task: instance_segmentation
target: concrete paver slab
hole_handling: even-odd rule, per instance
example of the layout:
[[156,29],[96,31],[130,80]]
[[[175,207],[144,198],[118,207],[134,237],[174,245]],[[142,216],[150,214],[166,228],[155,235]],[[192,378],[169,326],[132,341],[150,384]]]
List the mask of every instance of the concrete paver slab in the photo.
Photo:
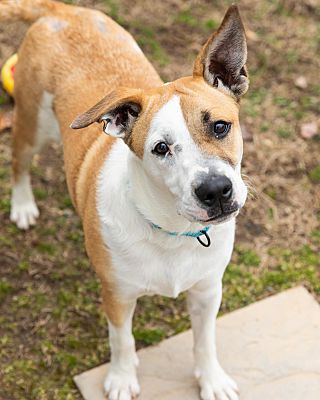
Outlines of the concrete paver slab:
[[[217,328],[218,353],[221,364],[225,369],[239,384],[241,400],[320,400],[320,307],[313,297],[301,286],[268,298],[226,315],[218,319]],[[164,341],[157,346],[138,351],[140,362],[138,373],[142,391],[139,400],[199,400],[199,390],[193,374],[192,333],[188,331]],[[76,376],[74,380],[85,400],[105,400],[102,383],[109,365],[105,364]]]

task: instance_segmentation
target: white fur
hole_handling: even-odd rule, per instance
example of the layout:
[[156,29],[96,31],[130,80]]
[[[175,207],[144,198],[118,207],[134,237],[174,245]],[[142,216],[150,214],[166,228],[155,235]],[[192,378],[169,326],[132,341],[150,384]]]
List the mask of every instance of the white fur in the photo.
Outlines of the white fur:
[[[103,115],[100,119],[100,121],[104,121],[104,127],[103,129],[105,133],[111,136],[119,138],[123,138],[125,137],[125,133],[124,128],[121,124],[117,124],[116,119],[117,121],[117,114],[109,113]],[[127,125],[128,127],[132,126],[133,123],[135,119],[132,115],[128,114],[128,120]]]
[[143,53],[140,47],[134,39],[132,39],[132,47],[134,51],[140,54],[144,54]]
[[58,142],[62,139],[61,138],[59,123],[53,110],[53,104],[54,96],[50,93],[45,91],[42,97],[39,109],[37,125],[37,130],[36,147],[35,151],[39,151],[43,145],[44,145],[50,140]]
[[215,340],[215,321],[220,306],[222,295],[222,282],[215,280],[213,275],[211,278],[202,281],[195,285],[188,293],[188,308],[191,316],[194,339],[195,375],[198,380],[201,390],[201,398],[204,400],[213,400],[217,399],[238,400],[238,391],[236,383],[224,372],[218,361]]
[[136,368],[138,364],[138,360],[135,349],[134,339],[132,333],[132,319],[135,303],[133,303],[129,310],[126,320],[120,328],[113,326],[111,322],[108,322],[109,328],[109,336],[111,351],[112,353],[111,366],[106,377],[104,384],[104,388],[108,396],[109,400],[129,400],[139,394],[140,390],[136,374]]
[[[36,219],[39,215],[39,211],[36,205],[32,191],[29,172],[27,169],[30,166],[27,166],[25,171],[19,176],[12,189],[11,202],[11,208],[10,217],[11,221],[15,222],[18,228],[25,230],[36,223]],[[53,95],[47,92],[44,92],[40,105],[37,121],[37,129],[34,147],[29,150],[28,156],[31,162],[33,155],[41,150],[41,149],[48,141],[53,140],[58,141],[60,138],[60,131],[58,122],[52,108],[53,100]]]
[[[238,399],[236,385],[222,369],[217,359],[214,337],[215,333],[215,319],[221,302],[221,282],[224,271],[230,259],[233,247],[235,227],[235,219],[211,227],[209,232],[212,242],[211,247],[207,248],[202,247],[195,238],[172,236],[151,226],[151,221],[171,231],[183,232],[200,230],[203,225],[182,214],[177,206],[177,199],[184,196],[186,202],[191,201],[190,183],[197,171],[205,172],[212,166],[195,145],[187,128],[180,108],[179,99],[176,95],[163,107],[153,119],[146,142],[144,157],[142,161],[135,156],[121,140],[115,143],[100,172],[98,180],[97,204],[102,230],[102,236],[111,254],[114,274],[122,301],[134,304],[139,296],[156,294],[177,297],[180,292],[189,290],[188,304],[192,318],[195,340],[196,373],[201,389],[202,400],[227,399],[234,400]],[[131,323],[130,316],[120,331],[111,326],[111,345],[113,353],[111,361],[111,372],[107,377],[107,392],[113,384],[114,391],[110,398],[116,400],[122,399],[120,393],[124,390],[123,399],[130,399],[129,382],[136,382],[135,368],[132,368],[134,355],[132,337],[128,329]],[[173,138],[172,153],[178,143],[182,148],[183,160],[178,151],[174,156],[176,161],[167,166],[166,160],[154,160],[155,156],[151,153],[152,145],[164,135],[169,135]],[[232,179],[232,183],[236,186],[239,173],[219,159],[213,159],[214,165]],[[120,370],[116,367],[119,362],[128,365],[128,369]]]
[[11,208],[10,217],[11,221],[16,223],[17,227],[24,230],[28,229],[31,225],[35,225],[36,219],[39,215],[39,212],[34,199],[30,182],[30,176],[27,174],[23,174],[14,185],[12,190],[11,201]]
[[106,124],[104,128],[104,132],[109,135],[115,137],[123,138],[124,137],[124,133],[121,133],[121,131],[120,127],[116,125],[115,121],[112,119],[108,119],[113,117],[109,114],[105,114],[101,119],[102,120],[109,120],[104,124]]

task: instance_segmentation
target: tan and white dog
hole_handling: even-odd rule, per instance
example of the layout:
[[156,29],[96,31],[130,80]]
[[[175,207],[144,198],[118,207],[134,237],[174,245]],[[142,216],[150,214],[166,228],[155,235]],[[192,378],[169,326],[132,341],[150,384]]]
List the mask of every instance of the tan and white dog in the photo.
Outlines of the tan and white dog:
[[[200,385],[200,395],[203,400],[238,400],[237,386],[223,370],[218,362],[215,343],[215,320],[221,302],[223,273],[230,259],[233,247],[236,215],[245,202],[247,191],[241,177],[242,139],[238,117],[240,97],[248,90],[248,80],[246,66],[247,50],[244,29],[237,7],[230,6],[218,31],[210,37],[195,60],[193,75],[164,84],[129,33],[112,20],[100,12],[47,0],[2,0],[0,4],[0,21],[21,20],[33,22],[21,46],[15,76],[15,107],[13,137],[13,185],[11,205],[11,219],[23,230],[34,224],[39,214],[31,189],[29,171],[33,155],[50,139],[61,139],[63,143],[65,169],[70,196],[83,224],[87,252],[102,284],[103,305],[108,319],[111,350],[111,366],[103,385],[110,400],[129,400],[140,392],[135,369],[138,363],[131,327],[136,300],[139,296],[157,294],[174,297],[186,290],[194,335],[195,373]],[[95,122],[103,122],[103,130]]]

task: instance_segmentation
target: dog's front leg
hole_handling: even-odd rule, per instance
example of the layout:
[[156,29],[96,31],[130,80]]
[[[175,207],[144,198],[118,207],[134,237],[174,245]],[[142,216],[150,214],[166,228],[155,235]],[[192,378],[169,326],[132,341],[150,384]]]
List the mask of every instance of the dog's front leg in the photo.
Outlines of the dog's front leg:
[[134,338],[132,334],[132,319],[135,307],[135,303],[128,305],[125,309],[125,316],[122,323],[116,327],[108,317],[109,337],[111,352],[111,361],[108,373],[104,383],[104,387],[109,400],[130,400],[139,394],[140,390],[136,374],[136,368],[138,364],[138,359],[136,354]]
[[194,353],[196,366],[195,370],[195,374],[200,386],[200,396],[202,400],[238,400],[238,391],[236,383],[226,374],[218,362],[215,342],[216,318],[220,306],[222,295],[222,282],[215,283],[209,279],[200,282],[190,289],[188,293],[188,306],[191,317],[194,339]]

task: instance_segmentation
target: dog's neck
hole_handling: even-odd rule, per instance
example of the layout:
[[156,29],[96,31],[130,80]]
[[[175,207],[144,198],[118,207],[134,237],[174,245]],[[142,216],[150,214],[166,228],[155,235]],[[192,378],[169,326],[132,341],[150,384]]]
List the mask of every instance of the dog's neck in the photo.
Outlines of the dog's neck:
[[142,166],[140,161],[129,151],[128,161],[129,189],[130,189],[131,199],[137,209],[144,218],[152,224],[154,224],[169,232],[176,232],[181,233],[191,231],[197,231],[203,228],[203,225],[195,222],[193,223],[177,213],[175,198],[164,185],[154,181],[148,174]]

